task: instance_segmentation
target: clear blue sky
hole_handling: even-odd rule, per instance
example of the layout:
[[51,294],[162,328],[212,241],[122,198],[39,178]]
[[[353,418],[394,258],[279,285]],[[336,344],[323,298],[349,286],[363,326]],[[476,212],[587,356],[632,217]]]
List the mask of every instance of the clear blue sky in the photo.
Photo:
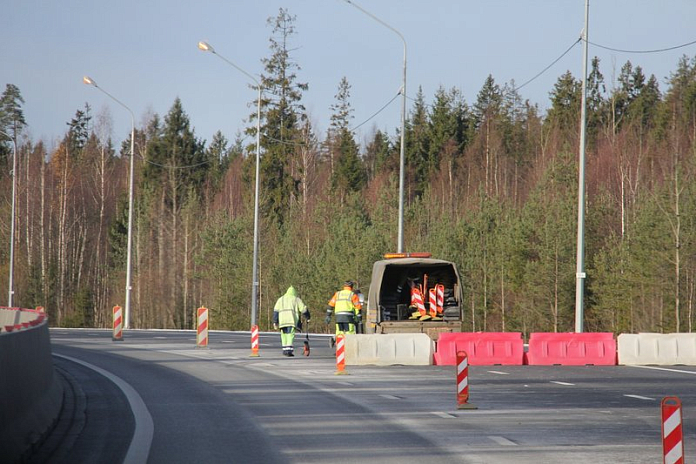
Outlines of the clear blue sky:
[[[213,55],[197,50],[197,41],[206,40],[222,55],[257,77],[263,71],[261,59],[270,56],[269,43],[271,28],[265,21],[283,7],[297,17],[292,56],[301,67],[297,80],[310,84],[303,101],[320,137],[324,136],[339,81],[345,75],[350,83],[355,126],[367,119],[395,95],[402,84],[403,45],[397,35],[342,0],[195,0],[42,1],[36,0],[5,0],[0,9],[0,85],[17,84],[26,102],[24,108],[31,138],[45,140],[50,146],[65,133],[66,124],[87,101],[96,116],[107,111],[113,122],[113,138],[120,143],[130,132],[130,115],[94,88],[82,84],[83,75],[90,75],[101,87],[132,108],[139,128],[149,111],[164,116],[179,96],[198,137],[209,141],[218,129],[231,141],[245,126],[256,93],[247,86],[247,77]],[[468,104],[473,102],[488,73],[501,85],[513,79],[520,86],[556,59],[580,36],[584,23],[584,0],[431,0],[353,0],[403,34],[407,43],[407,95],[414,98],[420,85],[429,104],[439,86],[459,88]],[[696,0],[593,0],[590,4],[589,42],[623,50],[650,50],[671,47],[696,40]],[[696,44],[665,53],[635,54],[612,52],[590,45],[590,56],[600,56],[602,71],[609,86],[626,60],[641,66],[647,75],[654,74],[664,90],[664,83],[682,55],[696,56]],[[547,72],[519,91],[523,97],[545,109],[549,104],[548,95],[559,76],[569,69],[578,79],[582,69],[582,46],[578,44]],[[377,127],[393,135],[400,124],[400,98],[357,132],[359,143]]]

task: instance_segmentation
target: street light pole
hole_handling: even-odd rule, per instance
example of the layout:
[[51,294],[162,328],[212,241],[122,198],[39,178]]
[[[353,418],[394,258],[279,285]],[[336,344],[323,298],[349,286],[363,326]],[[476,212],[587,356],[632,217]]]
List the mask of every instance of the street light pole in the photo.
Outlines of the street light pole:
[[13,143],[13,157],[12,180],[11,226],[10,237],[10,255],[9,272],[8,307],[13,307],[13,279],[14,257],[14,246],[16,201],[16,180],[17,158],[17,149],[16,134],[14,137],[4,131],[0,131],[0,133],[10,138]]
[[127,244],[127,260],[125,309],[124,322],[124,329],[130,328],[131,289],[132,275],[132,239],[133,217],[134,172],[134,115],[130,108],[97,85],[95,81],[87,76],[83,76],[83,83],[93,86],[123,107],[130,113],[131,119],[131,133],[130,156],[129,191],[128,225]]
[[253,246],[252,284],[251,305],[251,327],[257,325],[258,303],[258,289],[259,285],[258,276],[259,219],[259,190],[260,168],[260,130],[261,108],[262,87],[258,80],[252,75],[215,51],[207,42],[202,41],[198,43],[198,48],[203,51],[207,51],[212,53],[242,73],[253,81],[256,85],[258,89],[257,111],[256,144],[255,188],[254,217]]
[[397,252],[404,252],[404,192],[405,160],[405,131],[406,109],[406,80],[407,58],[407,49],[406,42],[402,34],[397,30],[350,0],[343,0],[397,34],[403,43],[403,79],[401,91],[402,98],[401,121],[400,161],[399,182],[399,199],[398,222],[398,235]]
[[584,271],[584,241],[585,203],[585,169],[586,107],[587,83],[588,39],[589,5],[589,0],[585,0],[585,26],[583,32],[584,45],[583,52],[583,66],[581,116],[579,151],[578,208],[577,241],[576,266],[576,279],[575,332],[581,334],[584,330],[584,282],[586,275]]

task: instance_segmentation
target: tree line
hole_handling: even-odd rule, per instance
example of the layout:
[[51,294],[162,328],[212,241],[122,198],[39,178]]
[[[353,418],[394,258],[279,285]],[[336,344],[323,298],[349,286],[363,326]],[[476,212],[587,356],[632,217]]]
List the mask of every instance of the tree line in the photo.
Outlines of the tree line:
[[[489,75],[471,104],[458,89],[441,87],[428,102],[420,88],[413,97],[405,128],[405,251],[429,251],[436,257],[456,262],[462,275],[466,331],[570,331],[574,329],[579,138],[581,81],[567,71],[555,81],[547,112],[522,97],[513,82],[499,84]],[[692,332],[696,290],[696,57],[682,56],[662,89],[657,79],[629,61],[622,66],[615,84],[608,89],[597,58],[593,58],[587,84],[587,110],[585,331],[636,332]],[[309,85],[301,81],[291,45],[298,37],[293,16],[283,9],[270,20],[269,56],[263,59],[260,136],[259,326],[270,329],[273,303],[292,284],[319,321],[329,298],[345,279],[355,280],[366,294],[372,266],[385,252],[396,251],[400,136],[374,129],[364,147],[355,139],[349,78],[339,81],[326,134],[316,134],[301,100]],[[250,312],[256,141],[256,113],[251,114],[245,132],[231,141],[218,131],[209,143],[199,138],[178,97],[164,117],[154,114],[135,132],[132,327],[193,328],[197,306],[209,307],[212,329],[249,330]],[[55,326],[110,327],[112,305],[124,305],[128,208],[128,172],[131,137],[115,148],[108,116],[94,115],[89,104],[77,110],[58,145],[50,149],[26,136],[20,87],[8,83],[0,99],[0,130],[17,140],[14,303],[23,307],[45,306]],[[9,243],[11,190],[0,191],[0,242]],[[0,138],[0,178],[10,186],[13,148],[8,136]],[[0,286],[8,286],[9,249],[0,249]],[[321,322],[311,330],[329,330]]]

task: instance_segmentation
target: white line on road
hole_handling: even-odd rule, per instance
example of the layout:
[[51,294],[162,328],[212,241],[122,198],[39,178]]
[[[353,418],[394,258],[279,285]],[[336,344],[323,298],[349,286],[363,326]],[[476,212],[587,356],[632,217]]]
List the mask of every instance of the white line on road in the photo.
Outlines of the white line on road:
[[456,416],[443,412],[432,412],[431,414],[435,415],[439,417],[447,419],[456,418]]
[[507,375],[510,373],[498,371],[488,371],[489,373],[503,375]]
[[638,395],[627,394],[625,394],[622,396],[638,399],[654,401],[656,399],[652,398]]
[[397,400],[401,399],[401,398],[396,396],[384,394],[378,395],[386,399]]
[[489,436],[488,438],[500,445],[505,446],[517,446],[517,443],[514,442],[510,440],[500,436]]
[[688,371],[670,368],[659,367],[651,366],[634,365],[629,367],[658,370],[671,372],[688,374],[692,375],[696,375],[696,371]]
[[565,386],[573,386],[576,384],[566,382],[556,381],[550,381],[550,383],[552,383]]
[[54,353],[54,355],[82,365],[102,375],[119,387],[126,397],[134,416],[135,426],[133,437],[123,462],[129,464],[137,464],[146,463],[152,442],[154,429],[153,420],[142,398],[132,386],[119,377],[97,366],[75,358]]

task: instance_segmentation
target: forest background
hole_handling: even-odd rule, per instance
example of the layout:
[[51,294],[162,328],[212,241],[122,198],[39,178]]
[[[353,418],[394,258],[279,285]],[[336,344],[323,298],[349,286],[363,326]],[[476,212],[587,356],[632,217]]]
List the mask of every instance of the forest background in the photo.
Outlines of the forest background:
[[[462,275],[466,331],[572,332],[574,325],[581,81],[566,71],[549,91],[549,108],[543,115],[537,104],[521,98],[514,82],[499,84],[489,75],[471,104],[457,89],[441,87],[429,103],[419,89],[411,100],[405,128],[405,248],[456,262]],[[585,246],[585,330],[618,332],[693,332],[696,275],[696,58],[684,55],[662,87],[638,65],[624,63],[612,88],[607,88],[598,58],[592,59],[588,78]],[[300,64],[293,61],[294,19],[285,9],[268,21],[272,28],[269,56],[262,61],[259,281],[259,326],[269,330],[274,302],[292,284],[320,322],[328,300],[344,280],[353,279],[366,294],[373,262],[387,252],[396,251],[400,136],[376,130],[363,147],[355,139],[348,79],[339,81],[327,133],[316,134],[301,102],[308,85],[299,79]],[[211,329],[249,330],[254,199],[256,99],[245,132],[230,141],[219,131],[209,143],[199,138],[178,97],[166,115],[153,114],[135,132],[132,328],[193,328],[196,307],[209,307]],[[88,104],[77,110],[57,148],[50,150],[26,136],[20,87],[8,83],[0,99],[0,130],[17,140],[16,230],[14,248],[14,305],[24,307],[45,306],[55,327],[111,327],[111,306],[124,304],[128,210],[128,172],[131,138],[114,147],[108,117],[93,114]],[[11,189],[0,191],[0,243],[10,243]],[[11,186],[13,142],[0,137],[0,181]],[[0,249],[0,288],[8,287],[9,248]],[[315,323],[312,330],[329,330],[321,323]]]

